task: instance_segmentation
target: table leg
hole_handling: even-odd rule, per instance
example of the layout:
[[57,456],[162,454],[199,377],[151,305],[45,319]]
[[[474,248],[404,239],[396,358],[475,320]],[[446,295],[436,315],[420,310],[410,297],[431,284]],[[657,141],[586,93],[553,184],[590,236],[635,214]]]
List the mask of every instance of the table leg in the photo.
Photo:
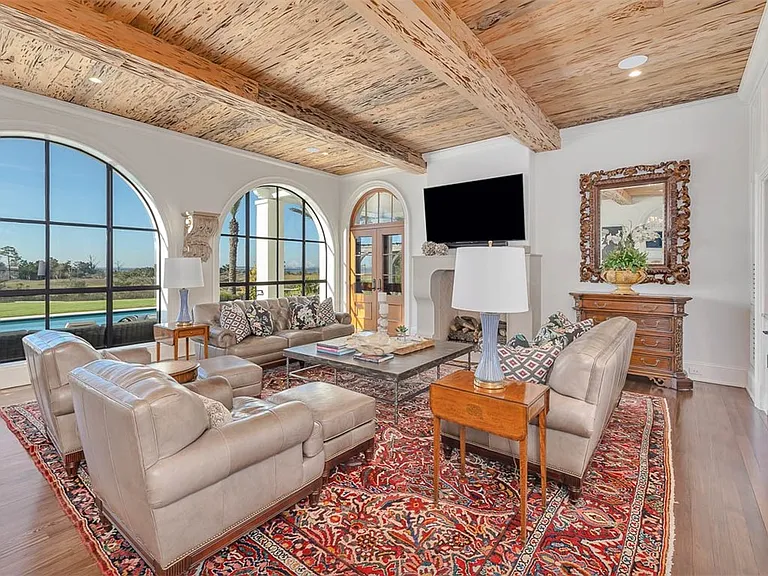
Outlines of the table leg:
[[439,501],[440,468],[440,419],[436,415],[433,419],[433,434],[434,438],[433,457],[434,458],[433,465],[433,485],[434,495],[433,493],[434,504],[437,505]]
[[436,374],[438,381],[441,377],[441,366],[439,363],[436,367]]
[[290,363],[290,359],[288,358],[286,358],[286,385],[288,385],[290,380],[290,368],[289,370]]
[[459,427],[460,458],[460,475],[462,479],[466,479],[466,469],[465,465],[466,449],[466,444],[465,440],[466,434],[466,429],[463,425]]
[[185,339],[186,345],[186,360],[189,360],[189,338],[187,338]]
[[525,543],[527,536],[527,449],[527,436],[519,441],[520,471],[520,505],[521,541]]
[[471,371],[471,352],[467,354],[467,370]]
[[335,367],[334,369],[334,385],[337,385],[338,383],[338,371]]
[[542,506],[546,505],[546,489],[547,481],[546,458],[546,412],[542,410],[538,417],[539,430],[540,452],[541,484],[542,482],[541,492]]
[[157,342],[156,345],[156,356],[155,361],[158,362],[160,361],[160,353],[161,351],[160,346],[160,342]]
[[399,380],[395,379],[395,387],[394,410],[394,423],[397,424],[399,420],[398,406],[399,402]]
[[178,338],[175,334],[174,336],[174,360],[178,360],[178,347],[179,349],[178,342]]
[[209,357],[209,353],[208,349],[209,341],[209,336],[207,331],[203,338],[204,342],[204,356],[207,360]]

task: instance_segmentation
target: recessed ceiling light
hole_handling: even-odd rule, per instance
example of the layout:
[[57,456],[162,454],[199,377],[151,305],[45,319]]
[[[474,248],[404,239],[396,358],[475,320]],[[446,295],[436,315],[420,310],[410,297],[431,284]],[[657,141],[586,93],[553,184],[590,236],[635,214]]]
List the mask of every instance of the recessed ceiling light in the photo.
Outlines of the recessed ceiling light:
[[329,152],[322,152],[323,157],[324,156],[328,156],[329,154]]
[[103,80],[95,76],[93,77],[88,78],[89,81],[95,84],[102,84],[103,82]]
[[320,151],[320,149],[316,147],[309,147],[305,148],[306,152],[313,153],[321,152]]
[[625,58],[619,62],[618,66],[620,69],[629,70],[636,68],[643,65],[648,61],[648,57],[644,55],[634,55],[629,57]]
[[627,75],[632,78],[640,76],[642,73],[640,70],[636,69],[634,69]]

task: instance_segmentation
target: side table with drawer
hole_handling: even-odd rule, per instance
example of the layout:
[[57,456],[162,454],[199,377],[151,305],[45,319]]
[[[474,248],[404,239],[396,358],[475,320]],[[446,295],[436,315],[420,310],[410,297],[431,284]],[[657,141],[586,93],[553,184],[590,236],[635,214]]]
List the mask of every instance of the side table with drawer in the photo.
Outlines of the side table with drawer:
[[683,366],[683,320],[686,315],[685,306],[691,297],[664,295],[624,295],[600,293],[571,293],[579,320],[591,318],[597,323],[616,316],[624,316],[636,322],[637,328],[629,370],[630,374],[647,377],[659,385],[678,390],[689,390],[693,388],[693,382],[687,375]]

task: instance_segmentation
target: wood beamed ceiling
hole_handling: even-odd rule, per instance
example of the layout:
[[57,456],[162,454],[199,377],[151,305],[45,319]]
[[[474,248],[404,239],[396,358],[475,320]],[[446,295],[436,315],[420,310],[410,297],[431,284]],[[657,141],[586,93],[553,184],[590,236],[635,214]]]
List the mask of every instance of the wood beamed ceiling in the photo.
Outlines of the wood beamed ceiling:
[[[534,151],[558,149],[560,128],[737,91],[765,2],[761,0],[717,1],[655,0],[289,0],[0,0],[0,83],[337,175],[390,165],[416,172],[424,171],[423,153],[509,133]],[[641,77],[631,79],[615,64],[634,52],[650,56]]]

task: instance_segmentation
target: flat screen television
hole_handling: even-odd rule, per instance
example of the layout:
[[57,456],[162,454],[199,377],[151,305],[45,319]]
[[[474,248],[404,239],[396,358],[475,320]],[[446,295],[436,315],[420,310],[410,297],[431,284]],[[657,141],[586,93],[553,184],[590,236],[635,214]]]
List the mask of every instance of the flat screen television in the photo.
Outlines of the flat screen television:
[[500,242],[525,240],[525,216],[524,207],[523,174],[424,188],[424,199],[427,240],[452,246],[485,243],[489,241]]

